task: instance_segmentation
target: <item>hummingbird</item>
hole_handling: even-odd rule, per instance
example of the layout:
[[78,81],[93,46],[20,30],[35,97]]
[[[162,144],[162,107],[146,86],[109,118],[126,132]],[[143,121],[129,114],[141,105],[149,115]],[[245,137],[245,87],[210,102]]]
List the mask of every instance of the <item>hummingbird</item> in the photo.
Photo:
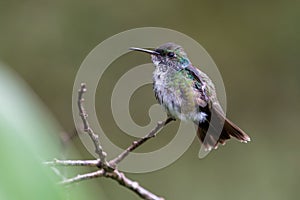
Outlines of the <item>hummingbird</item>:
[[168,116],[169,121],[179,119],[184,121],[187,120],[194,122],[197,128],[197,135],[204,146],[206,150],[216,149],[219,144],[225,144],[227,140],[233,137],[242,142],[246,143],[250,141],[250,137],[240,128],[227,118],[218,100],[215,87],[212,81],[207,75],[192,64],[183,48],[177,44],[171,43],[167,43],[155,48],[143,48],[131,47],[130,50],[143,52],[151,55],[152,61],[155,67],[153,74],[153,90],[158,101],[164,108]]

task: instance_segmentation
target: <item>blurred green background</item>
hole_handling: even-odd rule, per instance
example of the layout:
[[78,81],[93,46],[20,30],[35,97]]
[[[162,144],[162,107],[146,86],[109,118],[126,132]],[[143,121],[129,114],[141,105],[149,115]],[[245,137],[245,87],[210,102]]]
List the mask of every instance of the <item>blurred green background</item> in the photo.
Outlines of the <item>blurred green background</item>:
[[[299,1],[214,1],[111,1],[105,0],[97,1],[59,0],[47,1],[8,1],[0,0],[0,60],[24,79],[48,109],[43,114],[54,117],[61,126],[53,125],[53,130],[45,133],[50,134],[53,140],[75,134],[71,106],[73,81],[82,61],[93,48],[108,37],[131,28],[150,26],[170,28],[186,34],[198,41],[210,54],[218,66],[223,78],[227,94],[227,115],[251,136],[252,142],[246,145],[232,140],[200,161],[197,156],[200,147],[197,139],[182,157],[170,166],[158,171],[144,174],[126,174],[131,178],[155,193],[168,199],[279,199],[299,199],[300,175],[299,139],[300,65],[299,54],[300,50]],[[129,54],[114,62],[100,82],[98,89],[102,95],[97,94],[97,112],[99,116],[104,115],[108,116],[101,123],[110,134],[112,141],[125,148],[133,139],[120,131],[113,120],[108,104],[112,89],[118,78],[133,66],[132,62],[139,64],[149,62],[149,56]],[[139,199],[136,195],[111,180],[103,179],[89,180],[65,189],[66,199]],[[145,125],[149,122],[148,107],[156,102],[150,85],[139,89],[133,97],[138,104],[131,105],[132,115],[138,124]],[[48,145],[48,150],[53,151],[51,156],[61,158],[85,159],[93,157],[83,148],[78,136],[59,145]],[[174,123],[162,131],[160,135],[138,150],[144,152],[161,147],[172,138],[179,123]],[[63,169],[66,176],[82,173],[82,169],[73,170]],[[2,144],[1,152],[9,151]],[[18,93],[20,99],[28,98]],[[10,84],[2,80],[1,85]],[[11,169],[7,169],[6,173],[12,173]],[[34,122],[42,125],[47,122]]]

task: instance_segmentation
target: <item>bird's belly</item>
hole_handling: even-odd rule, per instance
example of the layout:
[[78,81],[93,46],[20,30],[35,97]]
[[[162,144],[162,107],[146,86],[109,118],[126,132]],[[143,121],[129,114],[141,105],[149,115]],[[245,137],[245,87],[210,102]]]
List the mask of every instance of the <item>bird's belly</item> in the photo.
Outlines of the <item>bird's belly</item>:
[[202,121],[205,120],[206,114],[199,111],[199,106],[196,101],[197,95],[193,89],[191,82],[185,79],[180,80],[175,80],[167,81],[163,82],[162,80],[154,81],[154,90],[156,97],[159,102],[166,110],[168,114],[175,118],[182,120]]

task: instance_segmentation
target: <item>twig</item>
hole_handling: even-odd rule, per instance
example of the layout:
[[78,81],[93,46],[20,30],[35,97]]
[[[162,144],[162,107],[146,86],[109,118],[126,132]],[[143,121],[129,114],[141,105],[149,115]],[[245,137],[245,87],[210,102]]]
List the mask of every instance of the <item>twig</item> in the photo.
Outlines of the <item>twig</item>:
[[61,181],[60,184],[66,185],[78,182],[85,180],[101,177],[105,177],[110,178],[117,181],[119,184],[133,191],[137,194],[144,199],[149,200],[163,200],[163,198],[157,196],[139,185],[138,182],[133,181],[128,178],[122,173],[117,170],[115,170],[111,172],[107,172],[103,169],[100,169],[99,171],[93,172],[81,175],[78,175],[75,177]]
[[113,179],[119,182],[119,183],[127,188],[131,189],[133,191],[137,194],[144,199],[149,200],[164,200],[164,198],[156,196],[156,195],[152,193],[140,186],[138,182],[133,181],[129,179],[122,173],[117,170],[116,170],[112,173],[106,173],[105,176]]
[[81,181],[95,178],[103,176],[103,175],[105,172],[104,168],[99,170],[94,172],[88,173],[81,175],[80,174],[75,177],[61,181],[60,184],[66,185],[69,184]]
[[150,131],[147,135],[142,138],[138,139],[140,140],[135,141],[124,151],[115,158],[110,161],[109,162],[110,166],[114,167],[119,163],[125,158],[129,155],[128,154],[137,148],[148,140],[156,136],[159,131],[166,125],[170,122],[174,120],[176,120],[172,118],[169,118],[164,121],[162,121],[158,122],[156,127]]
[[54,161],[52,161],[44,162],[44,164],[52,166],[82,166],[95,167],[99,167],[99,161],[101,160],[62,160],[54,159]]
[[79,115],[80,115],[83,122],[84,127],[84,131],[89,134],[89,135],[93,142],[95,147],[95,151],[99,156],[101,163],[105,165],[108,165],[106,158],[107,154],[103,150],[99,140],[99,136],[96,134],[94,132],[90,126],[88,121],[87,118],[88,116],[84,108],[83,103],[84,101],[83,94],[87,91],[85,83],[81,83],[81,86],[78,92],[78,103]]

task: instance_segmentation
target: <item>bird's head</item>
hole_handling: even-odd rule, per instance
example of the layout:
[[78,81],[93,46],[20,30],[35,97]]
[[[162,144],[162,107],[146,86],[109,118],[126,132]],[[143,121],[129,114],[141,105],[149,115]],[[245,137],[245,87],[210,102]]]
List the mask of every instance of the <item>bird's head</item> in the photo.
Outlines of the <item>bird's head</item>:
[[176,44],[172,43],[167,43],[162,45],[157,48],[143,48],[131,47],[130,50],[139,51],[146,53],[151,54],[152,61],[155,65],[156,66],[162,65],[175,68],[176,70],[182,69],[186,67],[191,64],[185,52],[182,47]]

